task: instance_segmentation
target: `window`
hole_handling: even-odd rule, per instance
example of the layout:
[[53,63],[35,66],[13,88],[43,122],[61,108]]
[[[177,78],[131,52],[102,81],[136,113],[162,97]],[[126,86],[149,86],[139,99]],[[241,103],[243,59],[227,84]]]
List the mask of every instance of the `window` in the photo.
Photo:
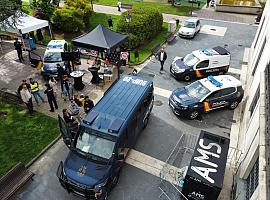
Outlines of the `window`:
[[260,27],[259,33],[258,33],[255,44],[254,45],[254,49],[256,47],[258,40],[258,39],[260,36],[261,31],[263,27],[265,19],[265,18],[264,16],[262,23]]
[[233,88],[227,88],[220,91],[219,90],[219,94],[221,97],[224,96],[229,95],[235,92],[236,89],[232,87]]
[[252,103],[251,103],[249,111],[251,112],[251,116],[252,115],[255,109],[259,99],[260,95],[260,85],[259,85],[257,90],[254,96]]
[[219,95],[219,91],[217,91],[213,92],[210,96],[209,94],[209,97],[207,97],[207,101],[219,98],[220,96]]
[[258,158],[253,167],[246,181],[246,200],[250,200],[252,196],[258,185],[259,181],[259,158]]
[[207,68],[209,65],[209,60],[207,60],[200,62],[196,67],[196,69]]
[[254,76],[255,73],[260,60],[262,54],[266,43],[266,37],[265,37],[261,48],[258,56],[254,67],[252,72],[252,76]]

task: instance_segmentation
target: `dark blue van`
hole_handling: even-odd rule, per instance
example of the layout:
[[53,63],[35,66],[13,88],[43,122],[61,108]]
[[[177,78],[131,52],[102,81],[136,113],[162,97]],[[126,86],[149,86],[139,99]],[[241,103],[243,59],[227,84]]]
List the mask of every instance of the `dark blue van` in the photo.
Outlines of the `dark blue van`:
[[153,95],[153,82],[141,77],[128,75],[130,76],[125,76],[115,83],[107,90],[102,98],[85,118],[76,133],[72,133],[63,119],[59,116],[59,121],[60,129],[64,142],[71,149],[64,163],[61,161],[57,171],[57,175],[61,184],[67,191],[84,197],[87,199],[107,199],[107,193],[117,184],[120,170],[128,150],[134,146],[136,138],[141,130],[147,126],[148,121],[153,105],[154,96]]

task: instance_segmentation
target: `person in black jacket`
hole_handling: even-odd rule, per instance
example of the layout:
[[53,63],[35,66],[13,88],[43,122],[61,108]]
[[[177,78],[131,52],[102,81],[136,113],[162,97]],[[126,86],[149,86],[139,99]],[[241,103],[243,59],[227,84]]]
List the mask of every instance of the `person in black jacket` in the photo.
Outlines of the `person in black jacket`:
[[[46,85],[45,83],[46,89],[44,92],[46,95],[47,93],[48,102],[50,106],[50,112],[54,112],[54,108],[55,106],[55,109],[58,109],[58,107],[55,97],[54,92],[52,87],[47,83]],[[54,106],[53,105],[54,103]]]
[[14,46],[17,52],[19,60],[20,60],[20,62],[24,61],[22,53],[22,43],[18,41],[18,38],[16,38],[14,44]]
[[92,100],[88,98],[90,97],[86,96],[85,95],[84,108],[85,113],[89,113],[90,111],[94,106],[94,104]]
[[160,72],[163,71],[164,62],[165,62],[167,58],[167,54],[164,50],[164,48],[161,48],[160,52],[158,54],[158,60],[159,60],[161,65]]

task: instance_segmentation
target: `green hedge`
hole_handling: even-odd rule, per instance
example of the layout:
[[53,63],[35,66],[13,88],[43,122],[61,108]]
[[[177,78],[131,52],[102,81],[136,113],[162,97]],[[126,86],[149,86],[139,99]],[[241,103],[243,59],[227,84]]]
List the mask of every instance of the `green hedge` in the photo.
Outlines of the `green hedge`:
[[52,22],[54,27],[65,32],[77,32],[83,29],[84,28],[83,13],[80,9],[73,7],[64,7],[60,9],[57,9],[54,13],[52,17]]
[[54,27],[61,30],[65,32],[77,32],[82,30],[85,28],[89,27],[89,19],[92,13],[92,9],[90,3],[86,0],[75,0],[77,1],[70,0],[66,0],[65,5],[63,8],[59,8],[53,12],[52,21]]
[[[131,48],[134,48],[139,46],[143,44],[147,41],[150,40],[160,33],[162,29],[163,19],[162,15],[158,10],[149,8],[136,8],[122,14],[117,26],[117,32],[122,32],[120,33],[128,34],[128,28],[130,31],[130,40]],[[126,22],[125,16],[129,13],[132,17],[130,24],[130,28],[128,25],[128,22]]]

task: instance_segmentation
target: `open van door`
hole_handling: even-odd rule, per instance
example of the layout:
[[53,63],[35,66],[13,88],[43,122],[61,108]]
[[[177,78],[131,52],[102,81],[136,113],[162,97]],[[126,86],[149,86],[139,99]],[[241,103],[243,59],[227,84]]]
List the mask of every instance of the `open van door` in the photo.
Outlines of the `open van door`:
[[73,138],[70,130],[68,127],[67,123],[64,120],[60,115],[58,115],[58,119],[60,131],[64,142],[69,148],[71,146],[71,142]]

